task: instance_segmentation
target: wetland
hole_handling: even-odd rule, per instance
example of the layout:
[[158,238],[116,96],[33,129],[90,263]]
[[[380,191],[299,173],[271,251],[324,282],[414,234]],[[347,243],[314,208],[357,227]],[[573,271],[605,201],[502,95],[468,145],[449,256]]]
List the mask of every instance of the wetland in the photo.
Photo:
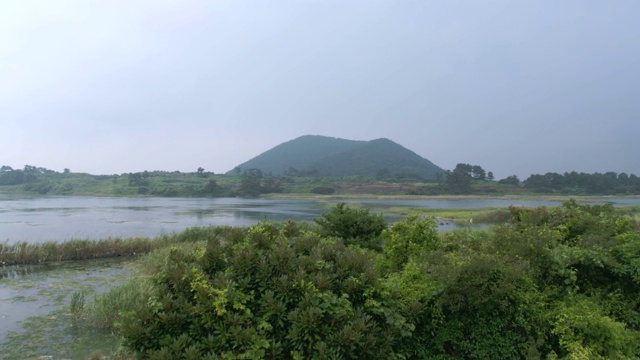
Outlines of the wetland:
[[[25,244],[53,248],[52,242],[62,247],[74,241],[92,243],[96,240],[140,238],[147,246],[112,258],[61,262],[54,259],[43,260],[31,265],[0,265],[0,347],[3,359],[48,356],[56,358],[86,358],[92,354],[114,354],[119,347],[116,338],[107,330],[100,330],[88,322],[83,312],[76,314],[72,305],[75,301],[82,309],[91,307],[95,297],[124,282],[132,275],[136,258],[128,255],[150,251],[154,242],[159,246],[186,241],[189,235],[188,229],[217,226],[250,226],[262,221],[313,221],[337,203],[344,202],[356,208],[365,208],[384,215],[388,223],[403,218],[407,213],[414,212],[437,219],[441,232],[458,227],[483,227],[482,215],[504,213],[509,206],[535,207],[539,206],[556,207],[563,203],[557,199],[425,198],[421,199],[382,199],[376,198],[342,199],[338,198],[274,199],[257,198],[253,199],[229,198],[204,199],[194,198],[138,198],[68,197],[5,197],[0,198],[0,237],[4,242],[3,249],[9,249],[12,244]],[[640,205],[640,198],[590,198],[579,201],[594,203],[611,203],[615,206],[636,207]],[[467,219],[480,219],[471,224]]]

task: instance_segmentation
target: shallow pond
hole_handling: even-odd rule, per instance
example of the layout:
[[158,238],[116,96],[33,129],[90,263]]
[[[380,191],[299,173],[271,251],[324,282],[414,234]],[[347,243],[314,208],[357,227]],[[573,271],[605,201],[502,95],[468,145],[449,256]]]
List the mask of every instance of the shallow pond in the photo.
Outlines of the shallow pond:
[[112,287],[125,281],[131,273],[129,267],[131,260],[101,260],[99,261],[80,261],[48,266],[25,266],[0,268],[0,359],[28,359],[40,356],[51,356],[55,359],[67,359],[86,358],[94,352],[109,354],[115,350],[115,338],[108,333],[99,331],[82,319],[74,319],[70,307],[73,292],[83,292],[88,306],[92,302],[94,294],[102,293]]

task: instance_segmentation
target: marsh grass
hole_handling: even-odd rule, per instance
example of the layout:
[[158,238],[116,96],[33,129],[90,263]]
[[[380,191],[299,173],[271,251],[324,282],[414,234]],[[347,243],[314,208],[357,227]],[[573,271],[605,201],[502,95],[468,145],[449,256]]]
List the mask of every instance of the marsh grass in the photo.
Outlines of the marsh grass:
[[198,227],[190,228],[178,233],[168,234],[153,238],[144,237],[124,238],[117,237],[98,240],[81,240],[77,239],[60,242],[30,243],[26,242],[8,243],[0,244],[0,266],[35,264],[44,264],[64,261],[124,257],[142,255],[154,250],[170,245],[210,239],[237,231],[228,226],[213,226],[209,227]]
[[72,320],[76,321],[84,317],[85,309],[85,297],[83,291],[77,291],[72,294],[70,305],[70,309]]
[[87,311],[88,318],[92,324],[98,328],[114,332],[116,332],[117,326],[123,313],[131,308],[131,304],[144,300],[148,295],[149,286],[147,284],[146,280],[140,278],[136,278],[130,280],[123,284],[113,288],[109,291],[103,294],[99,294],[95,295],[93,304]]
[[98,351],[105,354],[113,354],[117,348],[117,339],[108,331],[97,328],[90,322],[89,316],[94,295],[104,292],[113,287],[127,282],[132,277],[134,264],[130,258],[116,258],[81,261],[72,261],[42,265],[19,265],[0,268],[0,289],[3,295],[2,306],[5,310],[0,329],[0,359],[29,359],[44,355],[52,356],[56,359],[86,359],[91,352]]
[[509,209],[501,207],[479,208],[452,208],[448,209],[434,208],[395,207],[391,207],[387,209],[381,208],[376,208],[375,211],[381,211],[384,216],[390,216],[401,217],[411,213],[432,218],[436,220],[467,223],[471,222],[483,224],[499,224],[507,222],[510,217]]

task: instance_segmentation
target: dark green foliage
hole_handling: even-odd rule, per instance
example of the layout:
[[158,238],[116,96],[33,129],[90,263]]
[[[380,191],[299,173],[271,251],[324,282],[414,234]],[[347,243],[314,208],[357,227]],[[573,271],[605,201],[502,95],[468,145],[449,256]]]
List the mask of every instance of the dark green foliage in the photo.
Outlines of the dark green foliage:
[[271,176],[266,176],[261,170],[253,168],[243,172],[239,190],[240,195],[247,197],[254,197],[266,193],[276,193],[282,191],[279,180]]
[[437,227],[437,223],[431,219],[420,218],[416,215],[409,215],[405,221],[400,221],[396,223],[389,229],[383,231],[382,236],[384,240],[383,250],[391,268],[397,270],[401,269],[409,260],[411,256],[421,251],[432,251],[440,248],[440,242]]
[[211,172],[193,173],[168,172],[156,171],[151,172],[147,171],[120,175],[94,175],[66,172],[59,173],[46,169],[27,166],[28,171],[20,170],[14,170],[7,166],[0,173],[0,192],[15,193],[31,193],[53,195],[96,195],[121,196],[134,196],[138,195],[151,196],[180,197],[227,197],[236,195],[232,189],[237,184],[237,180],[215,175]]
[[129,186],[137,186],[141,187],[150,185],[149,184],[149,173],[146,171],[142,173],[138,172],[139,173],[129,173],[128,177],[129,179],[129,183],[128,181]]
[[640,278],[637,271],[640,260],[640,237],[632,221],[610,205],[581,206],[572,201],[557,208],[511,208],[512,224],[494,228],[491,233],[463,230],[454,231],[440,237],[440,245],[409,252],[403,269],[389,274],[385,286],[392,290],[404,314],[416,327],[406,346],[415,350],[418,357],[450,359],[471,358],[559,358],[576,359],[635,358],[640,355]]
[[517,175],[512,175],[498,181],[500,182],[498,183],[502,184],[514,186],[518,186],[520,185],[520,181]]
[[386,170],[387,174],[400,177],[435,179],[437,173],[445,173],[442,169],[426,159],[388,139],[377,139],[362,143],[344,152],[323,158],[313,164],[312,168],[317,169],[320,175],[337,177],[342,176],[376,176],[382,171]]
[[335,237],[343,239],[346,244],[355,244],[366,248],[375,249],[380,249],[381,245],[380,235],[387,226],[385,221],[382,215],[378,215],[370,214],[369,209],[356,209],[348,207],[343,203],[339,203],[329,212],[323,214],[323,218],[318,218],[313,220],[321,227],[321,235],[329,237]]
[[467,194],[471,192],[472,172],[472,166],[468,164],[457,164],[456,168],[452,171],[448,171],[446,175],[446,188],[448,192],[455,194]]
[[350,232],[357,219],[371,220],[372,214],[339,205],[321,219],[319,229],[309,224],[264,222],[250,228],[192,229],[176,237],[182,246],[164,250],[156,259],[150,285],[126,296],[131,299],[125,313],[105,319],[118,319],[125,344],[142,358],[254,358],[297,359],[308,358],[503,359],[632,359],[640,357],[640,235],[632,220],[610,205],[581,206],[572,201],[556,208],[510,208],[511,222],[488,230],[456,230],[438,235],[434,221],[411,216],[383,231],[383,252],[369,251],[334,238],[356,239],[366,231]]
[[[25,193],[47,195],[157,196],[168,197],[213,197],[258,196],[269,193],[337,194],[433,195],[456,194],[490,194],[552,193],[584,195],[599,194],[640,194],[640,177],[623,173],[588,174],[575,172],[559,174],[532,175],[522,183],[513,175],[494,183],[479,165],[458,164],[453,171],[438,173],[431,179],[407,166],[390,171],[383,156],[396,157],[395,145],[388,140],[382,139],[365,143],[360,150],[350,149],[353,154],[364,153],[356,156],[360,165],[331,160],[326,167],[336,168],[381,167],[374,172],[367,168],[367,176],[336,177],[324,176],[317,169],[303,170],[291,167],[283,171],[284,177],[277,172],[265,172],[254,168],[244,172],[231,171],[228,175],[217,175],[203,170],[190,173],[159,171],[147,171],[118,175],[93,175],[68,171],[58,172],[43,168],[29,165],[17,170],[5,165],[0,168],[0,193]],[[367,159],[365,155],[371,152],[376,154],[377,159]],[[409,150],[397,149],[399,154]]]
[[218,185],[216,181],[212,179],[207,181],[204,186],[203,193],[209,196],[215,196],[219,195],[224,192],[223,188]]
[[587,174],[589,173],[578,173],[574,171],[561,174],[557,173],[533,174],[524,181],[525,188],[535,191],[544,192],[552,192],[578,194],[601,194],[605,195],[618,194],[636,194],[640,193],[640,179],[637,175],[622,173],[618,174],[614,172]]
[[277,176],[328,176],[333,177],[356,176],[375,176],[384,170],[387,175],[400,176],[416,178],[434,179],[437,173],[444,173],[442,169],[411,151],[387,139],[378,139],[370,141],[356,141],[320,136],[307,135],[281,144],[240,165],[243,168],[256,168],[266,173],[271,173]]
[[122,328],[125,344],[145,358],[180,358],[188,354],[194,358],[270,358],[274,359],[341,358],[391,358],[403,355],[399,341],[413,329],[397,311],[385,305],[385,298],[375,289],[378,276],[373,258],[368,253],[324,241],[312,233],[287,237],[284,233],[295,234],[294,224],[279,225],[263,223],[253,227],[241,238],[209,240],[204,251],[187,252],[177,248],[171,250],[153,278],[154,289],[146,301],[139,301],[125,317]]
[[640,236],[634,226],[632,220],[610,205],[579,205],[573,200],[560,207],[551,209],[542,207],[535,209],[511,208],[513,226],[498,229],[497,240],[502,251],[511,251],[513,256],[526,259],[535,267],[532,272],[539,287],[545,289],[552,308],[547,315],[551,317],[548,345],[554,355],[581,358],[632,358],[639,355],[640,307],[640,280],[637,271],[640,260]]
[[0,173],[0,186],[5,185],[17,185],[25,183],[25,178],[24,174],[22,170],[14,170],[7,166],[3,166],[3,170]]

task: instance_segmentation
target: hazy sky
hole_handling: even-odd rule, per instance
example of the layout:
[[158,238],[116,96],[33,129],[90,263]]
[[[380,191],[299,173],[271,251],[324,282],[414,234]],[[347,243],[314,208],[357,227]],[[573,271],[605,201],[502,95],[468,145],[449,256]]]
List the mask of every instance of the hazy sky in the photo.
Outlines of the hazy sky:
[[375,0],[208,1],[106,0],[1,0],[0,5],[0,164],[21,168],[24,164],[98,174],[108,174],[147,170],[194,171],[200,166],[219,174],[281,143],[309,133],[364,141],[385,136],[448,170],[460,162],[477,164],[501,178],[515,173],[523,179],[532,173],[576,171],[640,173],[640,1],[558,0],[379,1]]

